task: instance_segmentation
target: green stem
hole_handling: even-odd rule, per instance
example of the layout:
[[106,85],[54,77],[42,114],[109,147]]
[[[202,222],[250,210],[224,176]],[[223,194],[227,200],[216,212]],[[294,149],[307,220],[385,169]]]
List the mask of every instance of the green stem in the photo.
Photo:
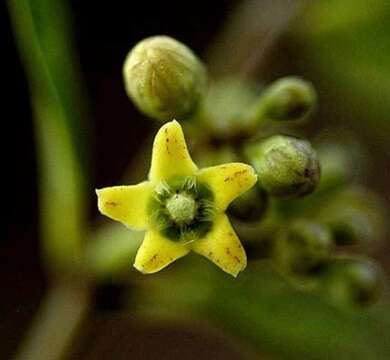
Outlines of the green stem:
[[213,41],[207,53],[207,62],[211,73],[215,76],[219,77],[229,75],[239,75],[247,77],[251,77],[259,73],[264,68],[268,55],[278,39],[293,18],[298,13],[300,6],[305,0],[248,0],[238,3],[237,7],[232,11],[224,26]]
[[81,244],[85,227],[85,179],[80,154],[85,154],[85,146],[81,148],[80,140],[86,120],[83,114],[78,72],[72,54],[66,7],[61,1],[52,2],[48,0],[9,0],[8,4],[16,38],[29,82],[35,125],[40,183],[40,198],[42,245],[45,259],[50,270],[55,274],[77,270],[81,263]]
[[32,359],[47,360],[63,358],[89,306],[90,291],[80,280],[82,264],[82,241],[85,237],[86,222],[85,181],[85,158],[83,164],[81,154],[87,154],[85,143],[86,125],[78,71],[73,53],[67,8],[62,1],[40,0],[9,0],[8,5],[18,46],[29,83],[34,120],[39,171],[40,199],[40,214],[42,245],[46,265],[54,279],[55,283],[45,299],[30,330],[17,355],[17,359]]
[[22,343],[16,356],[16,360],[45,360],[62,359],[69,352],[71,344],[84,317],[87,315],[90,303],[90,297],[89,290],[83,285],[78,285],[67,283],[61,283],[54,286],[47,295],[26,337],[26,340]]

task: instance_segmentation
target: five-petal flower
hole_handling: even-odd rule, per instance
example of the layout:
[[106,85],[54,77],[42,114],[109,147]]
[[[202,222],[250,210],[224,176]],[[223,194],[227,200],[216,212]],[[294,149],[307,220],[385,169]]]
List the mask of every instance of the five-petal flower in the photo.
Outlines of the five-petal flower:
[[162,269],[175,260],[192,251],[205,256],[226,272],[235,276],[246,267],[246,254],[225,213],[226,208],[235,198],[253,186],[257,182],[257,177],[252,167],[242,163],[231,163],[207,168],[199,170],[190,157],[180,124],[175,120],[162,126],[158,132],[154,141],[149,180],[136,185],[109,187],[97,190],[98,200],[98,207],[101,213],[124,224],[130,228],[138,230],[147,230],[144,240],[137,253],[134,266],[143,273],[153,273]]

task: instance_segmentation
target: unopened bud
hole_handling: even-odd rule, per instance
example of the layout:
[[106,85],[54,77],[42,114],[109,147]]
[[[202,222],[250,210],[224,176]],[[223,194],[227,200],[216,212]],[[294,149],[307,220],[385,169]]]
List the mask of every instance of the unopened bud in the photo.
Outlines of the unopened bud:
[[248,222],[259,221],[263,216],[268,207],[268,196],[266,192],[262,189],[257,186],[255,186],[241,195],[230,204],[228,210],[228,214],[239,220],[244,222]]
[[345,185],[353,177],[355,165],[350,155],[343,146],[336,144],[329,143],[327,144],[323,144],[317,148],[319,158],[321,165],[321,181],[319,187],[321,191],[334,189],[342,185]]
[[257,172],[259,185],[270,194],[276,196],[302,196],[311,193],[315,188],[319,181],[320,175],[320,168],[315,151],[308,141],[301,140],[290,136],[275,135],[259,143],[249,146],[246,150],[247,156]]
[[301,119],[307,116],[313,109],[316,103],[316,91],[311,83],[297,77],[284,77],[274,82],[266,88],[262,94],[254,110],[254,116],[256,117],[279,121],[288,121]]
[[375,231],[374,231],[372,222],[370,220],[370,216],[365,211],[351,207],[341,207],[330,213],[324,216],[324,220],[322,222],[329,227],[333,234],[335,241],[338,245],[348,245],[359,244],[366,245],[372,243]]
[[176,118],[182,120],[188,118],[197,108],[205,89],[206,77],[204,66],[189,48],[176,40],[166,36],[154,36],[141,41],[130,51],[124,63],[123,72],[126,90],[128,94],[140,111],[153,118],[165,121]]
[[332,301],[340,305],[349,306],[367,306],[377,301],[381,293],[383,282],[383,275],[381,270],[374,262],[361,258],[354,258],[343,258],[335,259],[324,274],[324,289]]
[[316,220],[328,227],[332,232],[336,243],[340,245],[357,245],[366,252],[372,252],[378,247],[385,236],[386,232],[386,221],[388,217],[388,213],[386,208],[383,203],[382,199],[375,194],[365,188],[358,186],[349,186],[335,192],[324,201],[322,202],[320,207],[313,214]]
[[[229,145],[225,145],[217,148],[214,147],[202,146],[200,151],[198,151],[195,155],[196,164],[201,168],[205,167],[214,166],[225,163],[233,162],[237,162],[240,160],[234,148]],[[202,130],[202,128],[199,129]]]
[[249,133],[253,133],[253,129],[256,122],[251,116],[247,116],[248,111],[256,100],[256,85],[249,81],[236,78],[223,78],[216,81],[212,82],[209,87],[205,103],[205,108],[207,115],[203,120],[204,126],[212,131],[217,137],[228,138],[236,138]]
[[314,274],[329,258],[332,247],[332,240],[329,231],[324,227],[316,223],[303,219],[292,221],[275,239],[273,254],[273,259],[278,269],[287,275],[300,276],[306,276]]

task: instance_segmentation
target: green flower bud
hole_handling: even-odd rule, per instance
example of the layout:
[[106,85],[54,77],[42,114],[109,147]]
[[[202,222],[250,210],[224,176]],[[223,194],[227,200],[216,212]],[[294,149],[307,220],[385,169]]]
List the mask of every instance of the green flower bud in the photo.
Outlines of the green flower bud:
[[323,275],[323,280],[324,290],[332,301],[340,305],[349,306],[367,306],[377,301],[380,296],[383,285],[383,274],[380,268],[372,261],[361,258],[338,258],[333,261]]
[[250,82],[236,78],[224,78],[210,84],[210,87],[205,102],[205,108],[206,116],[203,120],[204,126],[211,130],[217,137],[230,138],[234,138],[252,131],[254,122],[247,114],[248,108],[250,108],[256,100],[256,86]]
[[237,162],[240,160],[237,155],[233,147],[227,145],[221,146],[217,148],[210,146],[204,146],[203,144],[199,148],[197,153],[195,153],[195,158],[196,162],[200,168],[219,165],[220,164],[232,162]]
[[322,222],[329,227],[333,234],[335,242],[339,245],[351,245],[361,243],[368,243],[373,236],[374,230],[368,214],[363,211],[349,207],[340,207],[335,211],[328,214]]
[[258,221],[261,219],[268,207],[268,195],[264,190],[257,186],[256,186],[241,195],[229,205],[228,212],[231,216],[241,221],[246,222]]
[[317,148],[318,155],[321,165],[321,180],[319,186],[320,191],[334,189],[345,184],[353,177],[354,171],[354,164],[349,153],[347,152],[345,148],[337,144],[327,143],[329,144],[323,144]]
[[314,150],[308,141],[301,140],[290,136],[275,135],[259,143],[247,147],[246,154],[248,158],[258,173],[258,184],[270,194],[276,196],[302,196],[311,193],[315,188],[319,181],[320,175],[320,167]]
[[332,247],[332,242],[331,235],[326,228],[318,224],[302,219],[294,221],[281,231],[275,239],[272,257],[278,269],[284,274],[296,276],[306,276],[314,274],[319,269],[328,261]]
[[386,228],[387,211],[381,199],[374,194],[363,187],[353,186],[341,190],[334,193],[324,201],[323,201],[314,214],[316,220],[330,228],[333,234],[336,243],[340,245],[359,245],[365,251],[372,251],[376,249],[385,236]]
[[203,65],[189,48],[176,40],[166,36],[155,36],[142,40],[128,54],[123,67],[123,74],[127,93],[141,112],[153,118],[165,121],[176,118],[181,119],[187,118],[195,112],[198,106],[205,89],[206,81],[206,73]]
[[295,77],[285,77],[276,81],[267,87],[266,87],[254,109],[254,113],[253,117],[260,119],[264,118],[270,120],[283,121],[298,120],[304,118],[312,111],[315,106],[317,97],[315,90],[312,84],[302,79]]

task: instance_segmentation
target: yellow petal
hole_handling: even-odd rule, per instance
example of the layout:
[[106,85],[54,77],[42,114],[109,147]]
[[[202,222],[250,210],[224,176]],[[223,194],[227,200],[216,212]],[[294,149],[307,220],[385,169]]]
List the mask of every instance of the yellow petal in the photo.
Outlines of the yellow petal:
[[148,201],[152,195],[153,187],[150,182],[143,182],[136,185],[107,187],[102,189],[96,190],[98,197],[98,207],[101,213],[113,219],[121,222],[131,228],[138,230],[142,230],[146,228],[148,224],[147,207]]
[[165,267],[177,259],[187,254],[190,249],[188,245],[166,239],[158,231],[148,231],[146,234],[143,242],[137,253],[134,265],[135,268],[141,272],[147,274],[157,272]]
[[216,205],[219,211],[224,211],[231,202],[242,193],[251,188],[257,182],[257,176],[251,166],[241,163],[229,163],[223,165],[215,166],[203,169],[198,173],[198,178],[209,185],[214,193]]
[[236,277],[240,271],[244,270],[247,264],[246,255],[240,241],[225,214],[219,214],[215,220],[212,230],[207,234],[205,238],[196,241],[192,243],[192,250],[206,257],[212,261],[224,271]]
[[188,152],[187,147],[181,126],[178,122],[174,120],[161,127],[156,136],[154,141],[153,148],[151,166],[149,177],[152,181],[159,180],[168,179],[173,176],[180,175],[180,176],[193,175],[197,169]]

